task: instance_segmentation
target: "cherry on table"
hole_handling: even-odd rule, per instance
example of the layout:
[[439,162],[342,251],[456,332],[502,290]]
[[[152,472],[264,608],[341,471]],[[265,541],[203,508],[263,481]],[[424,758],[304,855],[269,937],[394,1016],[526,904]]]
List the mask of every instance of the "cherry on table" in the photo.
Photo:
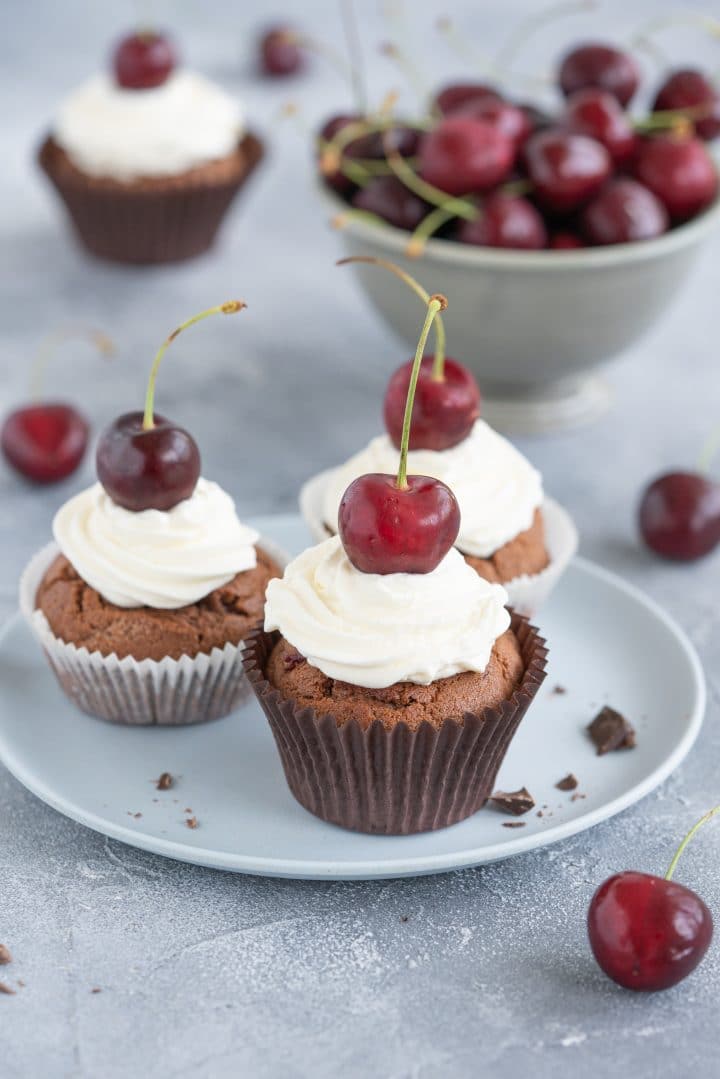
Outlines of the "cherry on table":
[[620,105],[616,97],[606,91],[595,88],[588,88],[574,93],[567,99],[564,122],[569,131],[579,134],[588,135],[604,145],[616,165],[624,164],[633,156],[637,142],[637,136],[633,128],[631,121]]
[[419,172],[426,181],[448,194],[457,195],[490,189],[506,178],[514,162],[515,152],[512,140],[490,123],[454,115],[444,119],[432,130],[422,137],[419,147]]
[[683,561],[694,561],[712,552],[720,542],[720,484],[708,477],[698,473],[677,471],[665,474],[654,480],[643,493],[638,514],[640,532],[647,546],[656,553],[668,559]]
[[546,247],[548,242],[547,232],[542,216],[526,198],[497,190],[482,201],[477,219],[460,222],[455,238],[462,243],[499,248],[525,250],[538,250]]
[[259,43],[259,59],[262,72],[266,75],[272,77],[286,77],[298,73],[305,65],[305,58],[294,33],[289,27],[277,26],[266,31],[262,36]]
[[524,153],[526,167],[539,203],[549,210],[559,213],[566,213],[576,210],[589,201],[600,189],[610,174],[612,167],[610,155],[602,144],[588,136],[559,131],[548,130],[532,135],[525,144]]
[[117,45],[113,58],[113,65],[116,81],[123,88],[135,90],[151,89],[163,85],[177,64],[175,52],[171,43],[166,35],[154,32],[144,33],[140,32],[125,37]]
[[718,192],[718,175],[717,168],[703,142],[696,138],[669,134],[647,138],[640,142],[633,165],[633,175],[654,193],[664,204],[673,220],[679,222],[689,219],[711,204]]
[[622,106],[627,106],[639,87],[640,79],[640,70],[634,58],[628,53],[603,43],[588,43],[576,47],[566,54],[561,63],[558,76],[561,89],[566,97],[579,90],[593,88],[604,90],[612,94]]
[[184,329],[213,314],[233,314],[245,307],[244,302],[233,300],[204,311],[183,323],[163,342],[154,360],[148,382],[144,412],[131,412],[121,415],[106,428],[99,439],[96,454],[96,464],[98,479],[112,500],[129,511],[138,512],[150,509],[166,511],[192,495],[200,475],[201,465],[199,450],[192,436],[184,429],[154,412],[154,395],[156,378],[162,357],[170,344]]
[[352,197],[351,202],[354,207],[375,214],[394,227],[413,232],[427,215],[429,208],[427,203],[416,194],[410,190],[394,175],[373,177],[364,187],[359,188]]
[[47,484],[59,481],[72,474],[80,464],[86,451],[90,428],[88,421],[74,406],[66,403],[49,401],[23,407],[12,411],[4,421],[0,435],[0,443],[4,455],[11,466],[22,475],[36,483]]
[[703,139],[709,141],[720,135],[720,95],[709,77],[697,69],[688,68],[674,71],[667,78],[660,88],[653,102],[652,111],[669,111],[678,112],[690,109],[688,116],[692,123],[697,134]]
[[485,83],[475,82],[449,83],[437,93],[434,99],[434,105],[443,114],[450,114],[469,103],[490,98],[502,101],[502,96],[495,87]]
[[581,216],[581,224],[584,235],[592,245],[609,245],[649,240],[665,233],[669,226],[669,216],[663,204],[650,190],[632,179],[620,177],[609,182],[585,209]]

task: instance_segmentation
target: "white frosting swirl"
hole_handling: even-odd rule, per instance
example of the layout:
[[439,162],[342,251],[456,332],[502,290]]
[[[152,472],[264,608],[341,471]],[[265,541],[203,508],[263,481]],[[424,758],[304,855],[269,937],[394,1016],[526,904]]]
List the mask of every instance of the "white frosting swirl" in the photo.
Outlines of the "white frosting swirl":
[[98,482],[61,506],[53,521],[53,533],[62,552],[83,579],[109,602],[123,608],[143,606],[164,609],[176,609],[198,601],[228,582],[237,574],[256,565],[257,532],[239,522],[232,498],[216,484],[200,478],[192,495],[168,511],[148,510],[133,512],[115,504]]
[[233,152],[243,134],[243,114],[238,102],[213,83],[192,71],[174,71],[160,87],[139,90],[122,88],[107,74],[96,75],[72,92],[61,105],[54,129],[54,137],[76,166],[93,176],[108,176],[120,181],[177,174],[226,156]]
[[265,612],[265,630],[276,630],[327,676],[367,688],[383,688],[403,680],[422,685],[465,671],[484,672],[496,640],[510,626],[510,616],[504,606],[508,596],[502,586],[488,583],[471,568],[456,549],[451,550],[435,570],[426,574],[365,574],[353,567],[337,536],[307,550],[287,566],[283,577],[268,584]]
[[[443,451],[413,450],[408,454],[408,473],[439,478],[452,490],[458,501],[461,513],[461,526],[456,545],[463,553],[482,558],[489,557],[502,546],[530,527],[536,510],[542,504],[543,494],[541,476],[514,446],[482,420],[478,420],[467,438],[457,445]],[[368,446],[332,472],[324,494],[323,520],[332,530],[336,531],[339,505],[343,494],[353,479],[366,473],[396,473],[400,454],[386,434],[372,440]]]

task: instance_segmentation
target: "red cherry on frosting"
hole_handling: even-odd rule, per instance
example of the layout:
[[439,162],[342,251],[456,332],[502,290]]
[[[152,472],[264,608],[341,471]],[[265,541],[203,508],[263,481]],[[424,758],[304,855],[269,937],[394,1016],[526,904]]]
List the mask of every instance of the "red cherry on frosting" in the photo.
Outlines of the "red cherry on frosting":
[[[480,413],[480,392],[474,377],[468,369],[450,357],[445,358],[442,378],[433,377],[435,357],[428,355],[423,357],[418,377],[413,408],[409,442],[409,449],[445,450],[460,443],[469,435]],[[390,378],[384,400],[383,412],[386,429],[394,445],[400,449],[405,407],[414,361],[410,361],[398,368]]]
[[718,189],[718,175],[716,166],[703,142],[696,138],[679,137],[674,135],[662,135],[643,140],[639,146],[633,166],[634,176],[655,194],[664,204],[674,221],[684,221],[697,214],[714,200]]
[[14,469],[27,478],[37,483],[46,484],[64,479],[75,471],[84,457],[90,429],[87,421],[81,413],[71,405],[58,402],[44,402],[14,410],[5,419],[0,436],[0,445],[7,460]]
[[653,111],[676,111],[689,110],[688,117],[692,122],[697,134],[704,140],[711,140],[720,135],[720,95],[713,83],[706,75],[696,69],[680,69],[670,74],[659,90],[653,104]]
[[581,222],[584,234],[592,245],[606,245],[649,240],[666,232],[669,225],[669,217],[664,206],[649,189],[629,178],[618,178],[609,182],[583,211]]
[[551,211],[567,213],[578,209],[598,192],[610,174],[612,165],[610,156],[602,144],[587,136],[549,130],[537,133],[530,137],[525,145],[525,162],[538,202]]
[[682,561],[691,561],[706,556],[720,544],[720,484],[702,474],[689,472],[671,472],[658,477],[644,490],[639,509],[639,524],[641,535],[650,549],[665,558]]
[[419,146],[419,172],[425,180],[439,189],[452,195],[488,190],[506,178],[512,167],[515,154],[512,140],[492,124],[466,117],[453,115],[444,119],[432,130],[424,135]]
[[123,88],[137,90],[148,89],[160,86],[165,82],[176,65],[176,58],[172,45],[166,36],[152,32],[129,35],[121,40],[116,48],[113,58],[113,66],[117,83]]
[[259,44],[260,64],[263,73],[272,77],[284,77],[295,74],[304,67],[304,56],[293,32],[288,27],[276,27],[267,31],[262,37]]
[[589,43],[573,48],[562,60],[559,73],[559,82],[563,93],[568,96],[579,90],[591,87],[607,91],[617,98],[622,106],[626,106],[637,91],[640,80],[640,70],[634,58],[629,54],[613,47],[598,43]]

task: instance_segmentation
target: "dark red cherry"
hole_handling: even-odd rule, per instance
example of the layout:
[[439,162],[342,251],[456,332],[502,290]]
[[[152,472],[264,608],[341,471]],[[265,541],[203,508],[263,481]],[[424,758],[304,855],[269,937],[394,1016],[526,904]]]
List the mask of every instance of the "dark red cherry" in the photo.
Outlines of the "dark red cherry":
[[547,246],[547,233],[543,219],[535,207],[525,198],[497,191],[483,200],[478,217],[474,221],[462,220],[455,237],[462,243],[509,249],[539,250]]
[[385,132],[371,132],[352,141],[346,149],[345,153],[352,157],[380,160],[385,159],[389,152],[396,152],[405,157],[413,156],[417,151],[420,139],[420,132],[410,127],[400,125]]
[[717,168],[703,142],[696,138],[688,138],[671,135],[663,135],[644,140],[640,143],[633,166],[633,172],[637,179],[652,191],[664,204],[673,220],[679,222],[691,218],[712,203],[718,191],[718,177]]
[[[422,360],[418,378],[413,408],[409,442],[409,449],[445,450],[463,441],[470,433],[480,413],[480,392],[474,377],[466,367],[449,357],[445,357],[442,378],[433,377],[434,355],[425,355]],[[404,414],[413,363],[409,361],[398,368],[390,378],[384,399],[383,414],[386,429],[394,445],[400,449]]]
[[468,103],[482,99],[491,98],[502,100],[501,96],[495,88],[487,84],[481,83],[454,83],[446,86],[438,92],[433,103],[442,114],[450,114]]
[[37,483],[44,484],[54,483],[67,477],[77,469],[85,454],[90,429],[87,420],[72,405],[56,402],[44,402],[40,404],[22,407],[10,413],[4,421],[0,435],[0,445],[9,464],[23,476]]
[[460,116],[469,117],[492,125],[508,137],[517,151],[522,146],[532,130],[532,125],[528,116],[523,109],[503,100],[493,97],[486,97],[471,101],[453,111],[453,116]]
[[692,110],[691,120],[698,135],[705,140],[711,140],[720,135],[720,95],[712,81],[703,73],[695,69],[680,69],[670,74],[659,90],[653,104],[653,111],[671,111]]
[[672,472],[660,476],[650,484],[643,494],[639,509],[639,528],[645,543],[656,553],[668,559],[690,561],[703,557],[715,549],[720,542],[720,484],[701,474],[689,472]]
[[355,208],[367,211],[375,214],[396,228],[414,231],[431,209],[426,202],[408,188],[394,175],[375,177],[353,195],[351,202]]
[[534,185],[536,198],[546,209],[559,213],[572,212],[588,202],[600,189],[610,174],[612,166],[610,156],[602,144],[584,135],[549,130],[532,135],[525,145],[525,162],[530,178]]
[[423,178],[436,187],[452,195],[458,195],[490,189],[506,178],[512,167],[515,155],[513,143],[506,135],[491,124],[465,117],[451,116],[441,121],[436,128],[423,136],[419,148],[419,171]]
[[113,58],[113,65],[116,81],[123,88],[136,90],[149,89],[162,85],[176,66],[176,55],[168,37],[157,33],[136,33],[121,40],[116,48]]
[[619,985],[636,991],[655,991],[669,988],[688,976],[699,964],[711,943],[713,928],[712,915],[703,900],[692,890],[671,880],[640,872],[624,871],[611,877],[602,884],[593,897],[588,914],[588,934],[593,953],[602,970]]
[[200,475],[201,465],[198,447],[190,433],[156,413],[153,428],[143,428],[143,412],[137,411],[120,416],[104,430],[99,439],[96,454],[96,464],[98,479],[113,501],[127,509],[136,512],[148,509],[168,510],[192,495]]
[[592,88],[602,89],[612,94],[624,107],[628,104],[638,89],[640,78],[640,70],[634,58],[629,54],[608,45],[597,43],[588,43],[574,48],[563,58],[559,72],[559,83],[564,95],[568,96],[581,89]]
[[591,88],[575,92],[568,98],[565,115],[565,124],[570,131],[579,134],[588,135],[604,145],[616,165],[624,164],[631,158],[636,148],[637,138],[631,122],[614,96],[606,91]]
[[297,73],[305,66],[305,58],[293,32],[287,27],[278,26],[266,31],[261,38],[259,44],[259,59],[261,71],[266,75],[272,77],[286,77]]
[[383,474],[366,474],[354,480],[344,494],[340,504],[338,520],[339,533],[350,562],[361,572],[387,575],[394,573],[428,573],[435,569],[451,549],[458,535],[460,524],[460,510],[456,499],[451,490],[439,480],[424,476],[407,476],[406,487],[399,489],[396,476]]
[[620,178],[610,181],[584,210],[581,217],[581,226],[586,239],[593,245],[608,245],[649,240],[663,234],[669,228],[669,218],[665,207],[648,188],[629,178]]
[[587,246],[579,235],[569,230],[561,230],[552,234],[549,241],[549,249],[557,251],[567,251],[581,249]]

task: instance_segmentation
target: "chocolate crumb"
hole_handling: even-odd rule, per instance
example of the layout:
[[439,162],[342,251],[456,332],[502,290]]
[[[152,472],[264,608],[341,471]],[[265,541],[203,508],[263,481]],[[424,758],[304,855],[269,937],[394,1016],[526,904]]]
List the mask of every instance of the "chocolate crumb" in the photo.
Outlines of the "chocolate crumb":
[[571,797],[571,801],[574,802],[578,800],[585,799],[587,794],[576,792]]
[[143,816],[142,812],[135,812],[137,813],[133,814],[134,819],[139,819]]
[[12,956],[8,948],[4,945],[0,943],[0,965],[8,964],[12,962]]
[[8,984],[4,982],[0,982],[0,994],[9,995],[16,995],[15,990],[11,988]]
[[99,987],[94,987],[90,989],[91,994],[98,994],[102,992],[101,988]]
[[578,785],[578,780],[573,773],[569,773],[555,784],[556,789],[563,791],[572,791],[576,789]]
[[162,773],[156,781],[156,789],[163,791],[169,790],[173,787],[174,781],[172,774],[166,771]]
[[25,988],[26,984],[23,979],[17,979],[17,983],[18,987],[23,988]]
[[403,923],[407,923],[409,919],[409,915],[401,915],[400,918],[400,922]]
[[558,684],[553,688],[552,693],[554,695],[565,695],[567,692],[567,688],[559,684]]
[[597,756],[623,748],[634,748],[636,744],[635,730],[624,716],[609,706],[604,706],[587,727],[591,739],[596,747]]
[[502,826],[508,828],[517,828],[524,827],[526,822],[522,821],[514,821],[510,822],[503,822]]
[[186,819],[185,823],[188,828],[193,829],[197,829],[198,825],[197,817],[193,816]]
[[491,804],[500,810],[516,816],[519,816],[533,809],[535,805],[535,800],[526,788],[522,786],[519,790],[512,792],[497,791],[492,794],[489,800]]
[[296,667],[306,662],[305,658],[299,651],[295,650],[286,654],[283,658],[283,663],[285,671],[288,672],[292,670]]
[[544,814],[543,810],[538,810],[536,814],[537,817],[541,818],[545,815]]

